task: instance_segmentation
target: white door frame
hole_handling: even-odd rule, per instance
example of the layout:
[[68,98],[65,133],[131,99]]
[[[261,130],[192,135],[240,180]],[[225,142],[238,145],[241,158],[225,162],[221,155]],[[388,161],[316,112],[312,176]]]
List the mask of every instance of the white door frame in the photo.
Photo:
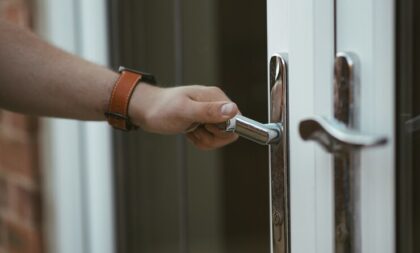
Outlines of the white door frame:
[[[298,125],[303,119],[317,115],[333,117],[333,95],[334,33],[334,0],[267,0],[268,52],[268,60],[275,53],[287,53],[289,73],[289,110],[290,170],[291,248],[293,253],[307,252],[334,253],[333,169],[331,155],[327,154],[314,142],[303,142],[298,132]],[[394,6],[392,0],[357,0],[355,1],[337,1],[337,29],[341,32],[337,38],[337,51],[351,51],[357,54],[364,54],[361,58],[362,79],[361,114],[361,130],[368,133],[383,134],[388,138],[387,146],[361,152],[361,190],[362,248],[363,252],[394,252],[395,238],[394,155],[394,42]]]
[[[111,253],[115,251],[113,201],[111,130],[105,123],[85,123],[71,120],[53,119],[46,119],[42,121],[43,127],[43,159],[45,191],[45,209],[47,248],[49,252],[68,253],[78,252],[83,253]],[[63,1],[49,0],[38,1],[37,31],[46,39],[53,44],[75,54],[102,65],[108,65],[108,35],[106,0],[67,0]]]
[[354,0],[350,1],[337,1],[337,51],[350,51],[357,55],[360,65],[360,130],[367,133],[381,134],[387,137],[388,142],[384,147],[362,150],[360,163],[361,213],[362,252],[375,252],[390,253],[395,251],[396,234],[395,229],[396,206],[395,193],[396,189],[395,184],[395,119],[395,79],[395,31],[394,27],[395,21],[395,9],[393,0]]
[[268,57],[277,52],[284,52],[288,54],[289,85],[290,176],[291,246],[292,252],[332,252],[333,244],[332,238],[333,214],[331,207],[332,203],[332,175],[330,157],[312,143],[304,142],[300,137],[298,131],[298,124],[302,119],[316,114],[323,115],[332,115],[332,95],[332,70],[334,55],[334,39],[333,35],[334,21],[332,1],[324,0],[317,1],[305,0],[298,1],[292,0],[267,0],[268,30]]

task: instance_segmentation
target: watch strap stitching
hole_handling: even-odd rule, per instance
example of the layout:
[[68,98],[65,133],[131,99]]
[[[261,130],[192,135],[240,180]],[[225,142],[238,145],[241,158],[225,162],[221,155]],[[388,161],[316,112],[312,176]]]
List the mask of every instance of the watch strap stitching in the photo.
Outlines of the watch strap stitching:
[[[109,123],[114,127],[123,130],[130,130],[133,125],[129,120],[128,115],[128,111],[129,101],[135,88],[141,79],[142,75],[134,72],[123,70],[117,80],[112,92],[108,108],[108,112],[106,114]],[[119,96],[123,96],[123,101],[119,100]],[[119,92],[124,92],[124,94],[119,94]],[[124,91],[127,86],[128,90]]]

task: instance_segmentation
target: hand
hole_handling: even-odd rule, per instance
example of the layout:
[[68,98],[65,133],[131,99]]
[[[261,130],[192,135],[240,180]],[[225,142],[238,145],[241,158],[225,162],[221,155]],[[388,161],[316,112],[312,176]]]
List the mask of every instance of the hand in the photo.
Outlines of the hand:
[[239,137],[235,134],[226,132],[217,128],[215,124],[224,122],[233,117],[239,112],[237,107],[219,88],[215,87],[197,86],[185,86],[170,88],[161,88],[142,83],[137,86],[132,96],[129,107],[129,114],[130,118],[134,124],[139,126],[146,131],[163,134],[172,134],[183,133],[194,125],[201,124],[193,131],[186,133],[189,140],[200,149],[211,149],[221,147],[234,141]]

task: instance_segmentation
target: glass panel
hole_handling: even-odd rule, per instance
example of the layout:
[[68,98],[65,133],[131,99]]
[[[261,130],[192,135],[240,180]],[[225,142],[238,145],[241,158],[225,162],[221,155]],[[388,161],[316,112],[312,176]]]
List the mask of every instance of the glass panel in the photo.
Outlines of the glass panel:
[[[267,148],[242,139],[234,144],[217,151],[205,152],[197,150],[181,136],[156,136],[139,131],[135,133],[115,133],[117,200],[117,232],[119,252],[212,252],[217,253],[230,252],[269,252],[269,218],[268,153]],[[238,104],[242,113],[261,122],[267,122],[267,112],[266,9],[265,0],[250,1],[243,5],[243,1],[204,0],[111,0],[110,5],[111,15],[113,64],[135,68],[154,73],[157,77],[159,84],[170,86],[177,84],[195,84],[218,85]]]
[[413,0],[404,0],[400,1],[396,1],[397,7],[397,112],[397,168],[398,206],[397,210],[398,214],[397,237],[398,247],[397,252],[420,252],[420,216],[420,197],[420,155],[420,17],[418,14],[420,11],[420,2]]

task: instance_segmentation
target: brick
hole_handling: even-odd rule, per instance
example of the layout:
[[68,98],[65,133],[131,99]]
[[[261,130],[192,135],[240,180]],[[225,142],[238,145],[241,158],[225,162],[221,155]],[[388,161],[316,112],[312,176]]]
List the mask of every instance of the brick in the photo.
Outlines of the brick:
[[5,178],[0,177],[0,211],[4,211],[7,210],[8,206],[8,198],[9,190],[8,192],[7,182]]
[[13,206],[10,206],[11,211],[17,216],[17,218],[26,224],[28,224],[33,227],[41,227],[41,200],[40,191],[33,189],[28,189],[24,187],[16,185],[14,187],[15,197],[13,202]]
[[29,116],[25,116],[17,114],[18,115],[21,117],[23,117],[23,120],[19,121],[18,118],[13,118],[12,121],[12,127],[14,127],[16,129],[26,130],[27,132],[32,133],[37,133],[38,129],[38,119],[37,117]]
[[0,3],[0,16],[8,21],[21,26],[24,27],[28,27],[30,23],[30,17],[28,9],[26,3],[26,1],[22,0],[2,0]]
[[13,141],[0,137],[0,170],[17,174],[31,179],[36,182],[38,181],[39,177],[38,165],[37,148],[36,144],[29,140],[25,142]]
[[[42,203],[41,194],[39,188],[40,176],[38,158],[38,118],[23,115],[5,110],[0,110],[0,253],[38,253],[42,252],[42,238],[41,209]],[[24,27],[30,26],[31,18],[30,12],[34,9],[32,5],[36,1],[28,0],[0,0],[0,17],[11,22]]]
[[9,221],[6,221],[7,227],[7,236],[8,252],[13,253],[42,253],[42,239],[40,231],[35,229],[32,229],[24,225]]
[[37,134],[38,130],[38,121],[36,117],[26,116],[25,115],[7,111],[3,110],[2,112],[2,116],[0,120],[0,129],[2,135],[14,140],[21,140],[29,138],[33,138]]
[[37,121],[35,117],[27,116],[20,114],[11,112],[7,112],[7,114],[9,118],[9,122],[8,122],[12,128],[29,132],[35,132],[37,129]]
[[5,219],[4,218],[0,216],[0,248],[4,249],[8,247],[8,244],[6,232],[7,227],[6,229]]

